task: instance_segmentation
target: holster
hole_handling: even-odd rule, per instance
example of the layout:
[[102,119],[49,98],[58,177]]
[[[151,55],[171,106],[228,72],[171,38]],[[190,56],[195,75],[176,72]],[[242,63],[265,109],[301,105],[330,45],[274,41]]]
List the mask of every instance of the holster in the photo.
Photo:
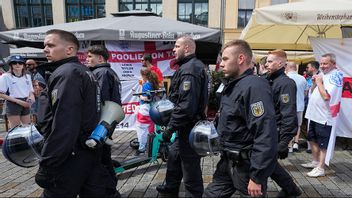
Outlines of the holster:
[[223,154],[228,161],[232,163],[232,166],[235,166],[239,164],[243,161],[245,160],[249,160],[250,158],[250,150],[240,150],[242,151],[232,150],[227,149],[223,151]]

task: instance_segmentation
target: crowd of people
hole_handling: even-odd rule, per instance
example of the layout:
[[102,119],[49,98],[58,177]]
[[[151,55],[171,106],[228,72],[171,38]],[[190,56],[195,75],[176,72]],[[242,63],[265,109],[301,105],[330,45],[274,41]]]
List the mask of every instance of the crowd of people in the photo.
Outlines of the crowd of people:
[[[309,120],[307,137],[312,153],[312,161],[301,166],[312,169],[306,176],[313,177],[324,176],[326,151],[331,131],[333,113],[329,106],[332,95],[342,88],[335,84],[342,80],[342,75],[337,68],[335,55],[330,53],[322,56],[320,62],[310,62],[307,67],[307,79],[297,73],[297,65],[293,62],[288,62],[286,52],[279,49],[271,51],[256,66],[252,51],[248,43],[242,40],[235,40],[227,43],[222,47],[220,67],[224,75],[221,86],[217,91],[220,101],[215,125],[219,134],[221,148],[219,161],[210,184],[204,190],[201,167],[201,157],[190,145],[188,135],[197,122],[206,119],[206,110],[208,99],[208,76],[203,63],[196,56],[196,43],[190,35],[183,35],[176,40],[173,50],[178,68],[172,77],[168,98],[175,106],[162,135],[164,141],[169,142],[172,135],[176,131],[176,140],[171,144],[168,157],[165,184],[155,187],[159,193],[178,196],[181,180],[183,180],[187,197],[230,197],[237,190],[241,196],[266,197],[267,181],[270,176],[282,189],[277,196],[284,197],[296,197],[302,193],[286,170],[280,164],[278,160],[287,158],[290,152],[297,151],[303,117]],[[54,29],[47,32],[44,41],[44,49],[48,62],[39,66],[46,70],[45,77],[37,71],[38,64],[32,59],[25,60],[22,56],[11,56],[8,62],[10,70],[0,76],[0,98],[6,99],[6,112],[11,127],[34,122],[45,138],[38,170],[35,176],[36,183],[44,189],[43,197],[121,197],[116,189],[117,179],[111,154],[111,146],[107,144],[95,149],[88,148],[84,143],[99,122],[100,106],[106,101],[113,101],[121,106],[121,81],[108,63],[109,53],[105,47],[100,45],[92,45],[87,52],[87,66],[80,63],[77,56],[79,43],[74,34],[62,30]],[[145,154],[148,134],[155,130],[148,113],[153,95],[145,93],[163,87],[163,77],[160,69],[152,64],[151,54],[144,54],[142,61],[141,78],[142,93],[136,122],[139,145],[135,155]]]

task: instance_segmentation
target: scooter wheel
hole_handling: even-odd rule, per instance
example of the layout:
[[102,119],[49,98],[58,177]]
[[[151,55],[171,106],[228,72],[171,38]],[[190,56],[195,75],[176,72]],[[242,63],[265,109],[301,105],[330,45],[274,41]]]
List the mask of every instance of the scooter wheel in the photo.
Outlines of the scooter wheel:
[[134,149],[138,149],[139,147],[139,143],[137,138],[135,138],[131,140],[130,143],[130,147]]

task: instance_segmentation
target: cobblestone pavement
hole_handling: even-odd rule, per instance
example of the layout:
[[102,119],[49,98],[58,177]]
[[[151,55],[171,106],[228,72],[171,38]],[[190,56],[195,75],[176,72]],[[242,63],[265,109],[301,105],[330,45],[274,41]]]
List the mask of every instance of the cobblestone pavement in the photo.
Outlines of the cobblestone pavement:
[[[315,178],[309,178],[305,175],[308,170],[299,165],[310,160],[310,154],[307,154],[303,148],[300,152],[291,154],[288,159],[281,161],[281,163],[291,174],[303,192],[302,197],[352,197],[352,155],[349,151],[345,151],[341,149],[336,149],[335,156],[330,166],[325,177]],[[159,197],[155,187],[164,182],[166,168],[166,164],[159,160],[159,163],[152,164],[148,164],[128,170],[122,173],[118,174],[119,180],[117,188],[124,197]],[[40,187],[35,184],[34,179],[34,175],[38,167],[30,168],[27,169],[16,166],[8,161],[0,153],[0,197],[39,197],[42,191]],[[114,139],[113,151],[112,155],[114,159],[122,160],[133,156],[134,151],[129,146],[129,141],[136,136],[134,131],[125,131],[123,132],[115,132]],[[202,159],[202,166],[204,185],[206,187],[212,179],[212,175],[215,169],[219,157],[206,157]],[[279,186],[269,179],[268,186],[268,193],[269,197],[275,197],[279,190]],[[181,186],[179,197],[184,196],[184,186]],[[1,132],[0,138],[4,137],[4,132]]]

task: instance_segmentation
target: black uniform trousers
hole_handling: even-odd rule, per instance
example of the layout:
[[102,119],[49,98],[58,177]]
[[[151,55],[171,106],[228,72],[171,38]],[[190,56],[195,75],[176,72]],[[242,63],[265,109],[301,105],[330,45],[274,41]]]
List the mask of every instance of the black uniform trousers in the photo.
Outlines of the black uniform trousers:
[[276,166],[273,172],[270,177],[285,191],[289,194],[296,194],[297,192],[297,187],[292,178],[286,170],[277,162]]
[[118,181],[114,168],[111,156],[111,146],[106,144],[103,144],[102,163],[108,171],[110,175],[111,179],[111,182],[108,183],[110,184],[106,186],[108,192],[107,192],[109,197],[113,197],[117,198],[122,196],[120,194],[116,189],[116,188]]
[[183,134],[183,135],[179,133],[178,137],[176,138],[174,143],[170,147],[167,163],[166,180],[166,184],[167,188],[172,189],[178,190],[181,183],[182,177],[184,182],[185,187],[186,197],[201,197],[204,191],[200,161],[200,156],[190,147],[188,139],[188,133]]
[[78,194],[81,197],[107,197],[107,190],[106,186],[111,185],[111,177],[109,173],[106,168],[102,165],[101,160],[101,152],[84,149],[78,149],[80,150],[75,150],[74,154],[71,154],[62,165],[56,168],[55,173],[52,178],[53,186],[49,186],[45,188],[41,197],[77,197]]
[[[225,198],[230,197],[238,190],[241,197],[249,197],[247,189],[250,177],[250,171],[249,173],[250,164],[250,160],[242,160],[236,165],[234,167],[232,161],[227,160],[227,159],[223,154],[220,160],[217,165],[216,170],[213,176],[213,181],[207,187],[204,192],[204,197],[221,197]],[[267,196],[266,195],[267,183],[266,180],[262,187],[263,197]]]

